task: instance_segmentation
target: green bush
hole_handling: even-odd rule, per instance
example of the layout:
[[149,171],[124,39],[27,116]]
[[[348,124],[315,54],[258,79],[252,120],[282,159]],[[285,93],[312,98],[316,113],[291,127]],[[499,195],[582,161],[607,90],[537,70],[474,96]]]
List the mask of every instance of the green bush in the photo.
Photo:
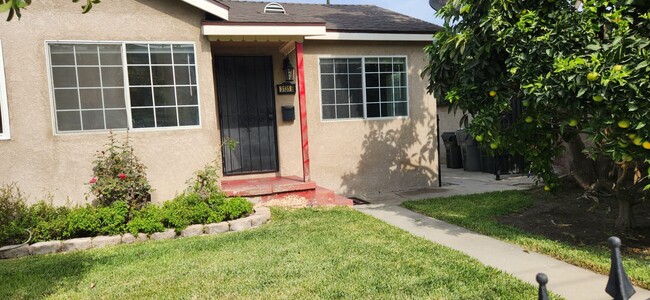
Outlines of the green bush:
[[192,193],[188,194],[181,194],[172,200],[168,201],[163,204],[163,223],[169,227],[173,227],[180,231],[191,224],[201,224],[206,222],[210,216],[212,210],[206,201],[197,193]]
[[31,206],[27,206],[25,197],[16,186],[16,184],[0,186],[0,246],[25,242],[29,236],[27,229],[33,233],[31,243],[44,241],[104,235],[116,235],[128,232],[133,234],[142,233],[149,234],[162,231],[166,228],[174,228],[179,231],[192,224],[215,223],[239,218],[252,213],[252,204],[243,198],[228,198],[214,186],[210,184],[200,184],[188,189],[195,192],[186,192],[164,203],[162,207],[150,203],[131,211],[128,200],[117,200],[106,206],[83,205],[71,208],[53,206],[51,200],[42,200]]
[[99,228],[98,233],[102,235],[115,235],[124,233],[126,230],[127,221],[129,213],[129,209],[126,201],[116,201],[109,207],[104,207],[98,208],[97,213],[99,224]]
[[226,200],[220,207],[224,214],[227,220],[231,220],[235,219],[249,215],[253,212],[253,205],[247,200],[243,198],[239,197],[234,197],[236,198],[231,198]]
[[162,209],[158,206],[154,204],[149,204],[142,209],[134,212],[133,217],[127,225],[127,231],[134,235],[140,233],[144,233],[149,234],[165,230],[165,227],[162,221],[163,217],[163,213]]
[[71,209],[67,218],[67,225],[63,233],[63,238],[90,237],[99,232],[100,224],[96,208],[87,204],[86,206],[79,206]]
[[67,220],[70,209],[64,206],[60,207],[54,207],[51,200],[48,201],[42,200],[29,207],[27,216],[23,226],[30,229],[33,235],[32,242],[37,242],[64,239],[63,234],[67,227]]
[[129,142],[128,136],[122,144],[118,144],[112,131],[109,136],[109,142],[106,150],[98,151],[94,162],[93,175],[89,182],[90,188],[90,193],[94,196],[96,204],[100,206],[108,206],[117,201],[126,201],[130,211],[138,210],[148,203],[150,200],[151,187],[146,177],[146,168],[133,153],[133,149]]
[[62,235],[66,238],[81,237],[89,237],[101,235],[115,235],[123,233],[126,231],[127,218],[129,213],[128,207],[126,201],[116,201],[111,206],[103,207],[94,207],[90,205],[82,206],[71,209],[67,217],[67,227]]
[[0,187],[0,245],[23,243],[30,236],[23,228],[22,224],[25,217],[28,212],[25,197],[20,190],[15,184],[6,184]]

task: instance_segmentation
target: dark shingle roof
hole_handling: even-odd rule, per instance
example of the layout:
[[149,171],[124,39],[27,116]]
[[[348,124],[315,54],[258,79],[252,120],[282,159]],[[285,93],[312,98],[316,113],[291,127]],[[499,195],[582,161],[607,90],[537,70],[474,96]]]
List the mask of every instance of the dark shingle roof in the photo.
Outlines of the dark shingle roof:
[[229,22],[258,23],[326,23],[327,31],[356,32],[407,33],[432,33],[438,31],[441,27],[424,21],[373,5],[336,5],[289,3],[280,3],[284,8],[287,14],[274,14],[264,13],[264,8],[269,2],[216,0],[229,7]]

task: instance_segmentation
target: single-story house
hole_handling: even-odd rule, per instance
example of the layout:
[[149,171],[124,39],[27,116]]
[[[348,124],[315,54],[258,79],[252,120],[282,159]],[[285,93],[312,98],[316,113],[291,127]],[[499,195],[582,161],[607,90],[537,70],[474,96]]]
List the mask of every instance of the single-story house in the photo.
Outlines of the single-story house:
[[[16,182],[31,198],[51,194],[57,204],[85,202],[95,151],[103,149],[110,129],[121,138],[129,134],[136,154],[147,167],[147,175],[154,189],[153,201],[164,201],[182,190],[193,173],[219,157],[224,182],[265,177],[289,177],[316,184],[348,196],[433,186],[437,185],[438,167],[436,132],[436,101],[426,91],[427,82],[419,76],[427,62],[422,49],[430,42],[438,26],[372,5],[332,5],[213,0],[113,0],[100,2],[87,14],[80,14],[79,4],[58,0],[34,1],[23,13],[22,19],[3,23],[0,33],[0,158],[0,183]],[[222,147],[222,142],[235,140],[236,148]]]

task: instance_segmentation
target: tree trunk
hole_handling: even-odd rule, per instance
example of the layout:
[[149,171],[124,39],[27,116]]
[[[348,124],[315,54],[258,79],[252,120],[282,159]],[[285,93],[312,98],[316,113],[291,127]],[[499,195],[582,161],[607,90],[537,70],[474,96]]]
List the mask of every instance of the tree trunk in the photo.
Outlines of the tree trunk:
[[633,213],[633,207],[634,205],[631,198],[627,197],[620,197],[619,195],[618,199],[618,216],[616,222],[616,226],[618,229],[627,230],[633,228],[637,226],[636,220]]
[[592,191],[598,180],[596,169],[595,162],[584,154],[585,146],[579,134],[577,134],[571,138],[565,141],[566,145],[566,154],[568,158],[571,175],[580,186],[587,191]]

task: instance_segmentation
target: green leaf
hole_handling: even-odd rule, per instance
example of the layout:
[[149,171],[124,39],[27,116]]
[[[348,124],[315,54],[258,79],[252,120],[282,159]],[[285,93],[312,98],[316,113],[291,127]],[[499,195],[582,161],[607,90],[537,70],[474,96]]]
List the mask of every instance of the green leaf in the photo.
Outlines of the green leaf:
[[586,46],[586,48],[593,51],[597,51],[601,49],[601,46],[597,44],[593,44]]
[[581,97],[582,96],[587,92],[587,88],[585,87],[584,87],[580,89],[577,94],[577,97]]
[[635,129],[638,130],[644,128],[646,124],[643,122],[639,122],[636,127]]
[[649,184],[645,186],[643,190],[644,191],[650,190],[650,184]]
[[27,3],[31,1],[19,0],[13,0],[16,2],[16,6],[19,8],[23,8],[27,7],[30,3]]
[[9,0],[9,1],[5,3],[0,5],[0,13],[3,13],[9,11],[13,6],[13,0]]

